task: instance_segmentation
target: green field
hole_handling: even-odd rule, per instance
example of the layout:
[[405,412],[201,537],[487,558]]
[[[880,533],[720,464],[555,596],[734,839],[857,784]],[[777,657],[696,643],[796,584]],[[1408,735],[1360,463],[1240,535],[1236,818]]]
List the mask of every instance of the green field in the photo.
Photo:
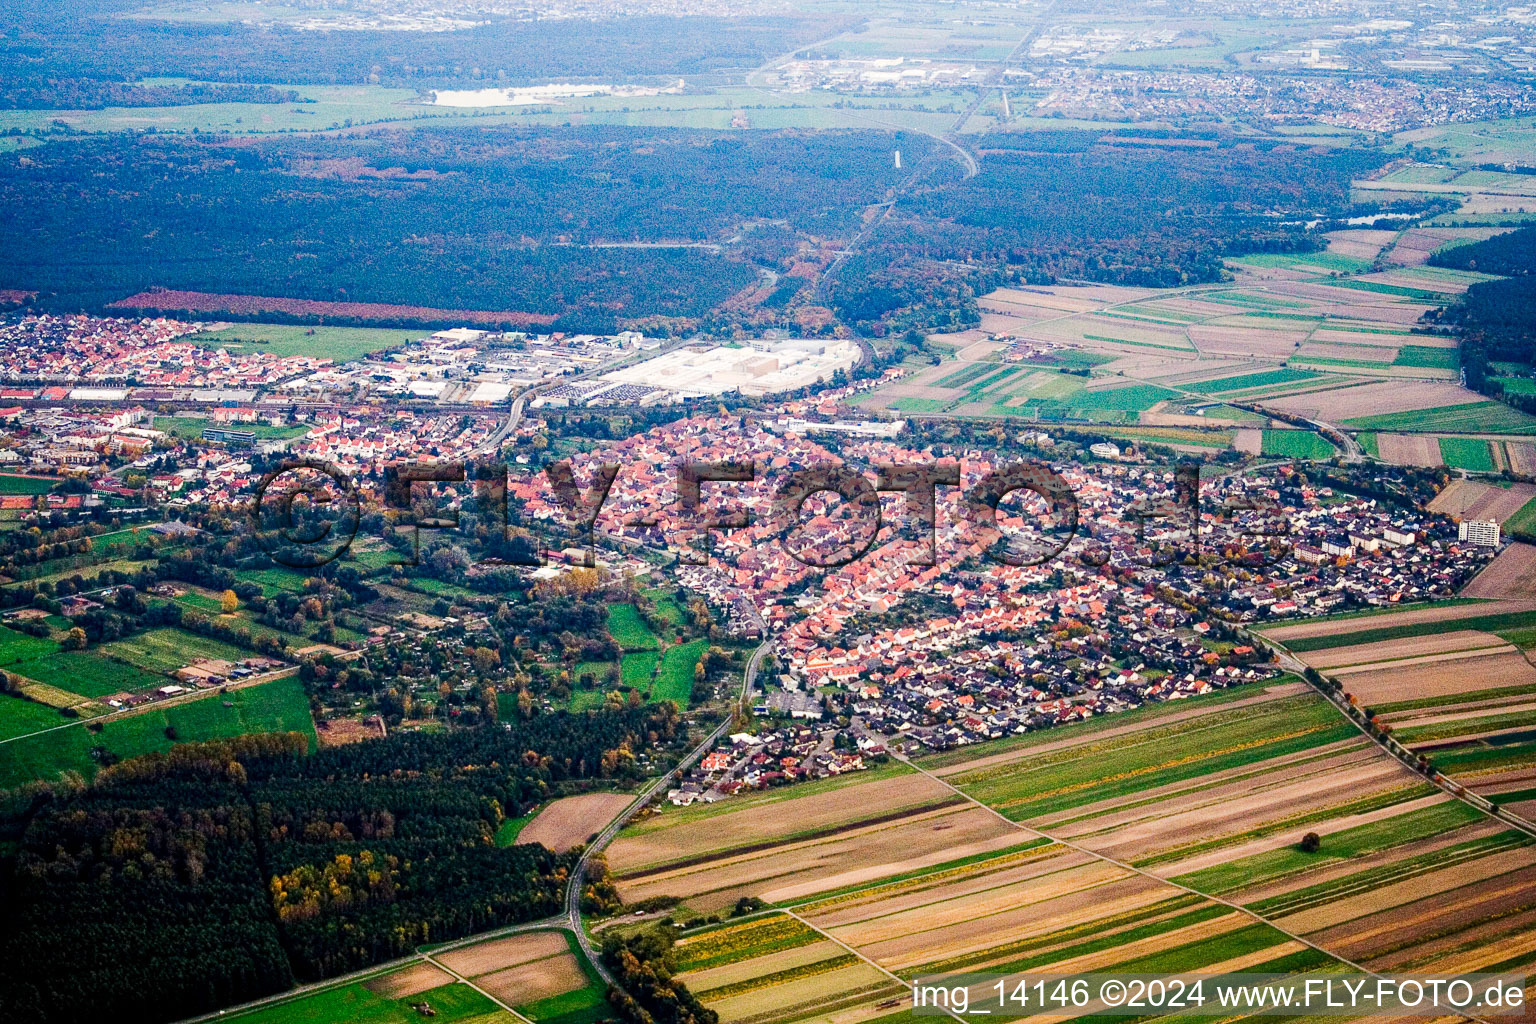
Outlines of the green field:
[[1402,345],[1392,365],[1399,366],[1447,369],[1457,369],[1459,365],[1457,349],[1414,345]]
[[189,664],[194,658],[218,659],[237,662],[252,656],[251,652],[216,639],[200,636],[172,627],[162,627],[101,645],[98,649],[100,653],[126,662],[151,672],[166,673]]
[[1512,516],[1503,524],[1504,531],[1511,535],[1516,535],[1527,538],[1536,537],[1536,499],[1532,499]]
[[1018,822],[1115,797],[1124,796],[1352,738],[1358,733],[1326,701],[1309,694],[1273,701],[1258,708],[1215,710],[1197,720],[1149,727],[1128,738],[1115,737],[1054,752],[1047,752],[958,775],[951,780],[969,795]]
[[430,333],[422,330],[323,326],[310,327],[291,325],[251,323],[234,325],[221,329],[202,332],[179,339],[211,347],[224,348],[233,353],[267,352],[279,356],[310,356],[344,362],[355,360],[372,353],[400,347],[408,342],[418,340]]
[[[75,720],[65,717],[56,709],[34,701],[0,693],[0,741],[23,736],[56,726],[67,724]],[[4,762],[7,747],[0,745],[0,765]]]
[[1462,827],[1483,818],[1480,812],[1460,802],[1449,801],[1330,834],[1317,853],[1303,853],[1291,844],[1177,877],[1172,881],[1215,895],[1251,886],[1258,881],[1313,869],[1321,862],[1358,857]]
[[645,692],[649,691],[659,656],[654,650],[624,654],[621,663],[621,683]]
[[59,481],[55,478],[36,477],[10,474],[0,474],[0,494],[13,495],[34,495],[46,493]]
[[623,651],[654,650],[657,646],[657,638],[641,617],[635,605],[626,603],[608,605],[607,614],[607,627],[610,634]]
[[644,592],[654,605],[658,613],[674,625],[680,626],[687,620],[684,610],[673,595],[660,587],[648,589]]
[[[214,425],[207,417],[173,416],[156,416],[153,422],[154,428],[177,436],[193,440],[201,438],[203,430]],[[257,439],[285,439],[307,433],[309,426],[301,424],[278,426],[255,422],[220,424],[215,426],[251,431]]]
[[1488,443],[1482,440],[1462,438],[1439,438],[1439,447],[1442,459],[1446,466],[1457,469],[1480,472],[1494,472],[1495,466]]
[[694,679],[695,668],[708,644],[708,640],[700,639],[670,647],[665,653],[648,697],[653,702],[672,700],[681,710],[688,707]]
[[1320,274],[1336,272],[1353,273],[1369,269],[1371,261],[1338,253],[1316,252],[1312,253],[1264,253],[1247,255],[1229,260],[1244,266],[1268,269],[1296,270]]
[[1197,382],[1182,385],[1183,389],[1201,394],[1213,394],[1234,392],[1318,378],[1319,374],[1305,370],[1283,368]]
[[91,698],[96,698],[119,692],[137,692],[167,683],[164,676],[148,672],[141,668],[110,659],[89,651],[61,651],[46,657],[13,665],[11,671],[34,680]]
[[247,1024],[402,1024],[415,1024],[426,1019],[413,1008],[424,1001],[434,1010],[433,1021],[448,1024],[513,1024],[515,1019],[474,988],[455,982],[416,995],[399,999],[388,999],[369,990],[364,983],[355,983],[296,998],[270,1007],[220,1018]]
[[43,658],[51,655],[59,649],[58,643],[51,639],[36,637],[0,626],[0,665],[12,665],[19,662]]
[[1398,413],[1359,417],[1342,421],[1342,425],[1357,429],[1385,431],[1478,433],[1485,432],[1504,432],[1525,433],[1536,432],[1536,418],[1494,401],[1481,401]]
[[[296,731],[308,734],[312,748],[317,744],[306,695],[297,677],[288,677],[257,685],[230,689],[226,694],[211,693],[201,698],[103,721],[99,733],[79,724],[37,736],[28,736],[0,745],[0,788],[10,788],[34,779],[52,780],[70,769],[88,778],[98,767],[91,748],[101,746],[120,759],[171,748],[173,742],[165,731],[171,726],[179,743],[261,732]],[[53,712],[43,728],[69,721]]]
[[1262,432],[1262,455],[1306,459],[1327,459],[1337,454],[1336,449],[1325,439],[1319,435],[1306,430],[1266,429]]
[[1521,376],[1500,376],[1492,379],[1501,386],[1506,393],[1517,395],[1527,395],[1536,394],[1536,378]]

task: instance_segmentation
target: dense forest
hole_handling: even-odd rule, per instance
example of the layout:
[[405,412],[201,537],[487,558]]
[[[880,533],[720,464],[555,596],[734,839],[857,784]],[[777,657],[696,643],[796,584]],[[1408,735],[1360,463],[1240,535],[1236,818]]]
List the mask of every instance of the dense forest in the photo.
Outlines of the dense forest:
[[696,242],[719,238],[747,219],[784,220],[808,236],[835,236],[851,230],[861,205],[875,201],[898,178],[889,155],[893,144],[919,156],[933,145],[927,138],[874,132],[720,133],[612,127],[575,129],[466,129],[378,130],[360,138],[297,137],[224,142],[155,136],[70,140],[0,157],[0,283],[44,292],[44,305],[94,308],[152,286],[215,292],[561,314],[700,316],[759,277],[740,257],[705,248],[627,247],[615,243]]
[[[889,151],[899,147],[916,166],[935,151],[927,137],[867,131],[730,133],[618,127],[526,128],[377,129],[360,136],[223,141],[141,135],[135,142],[71,140],[0,157],[0,201],[13,215],[0,224],[0,283],[41,292],[43,306],[94,308],[149,288],[563,315],[562,328],[651,317],[702,318],[760,278],[755,262],[785,271],[800,247],[845,240],[859,228],[860,213],[900,180]],[[989,135],[978,176],[962,180],[954,162],[932,160],[924,182],[838,273],[828,296],[843,320],[873,334],[895,326],[955,327],[974,314],[974,295],[1007,282],[1079,279],[1156,287],[1219,280],[1223,255],[1304,249],[1318,244],[1303,224],[1349,212],[1348,181],[1380,163],[1377,154],[1231,143],[1184,149],[1084,131]],[[766,301],[780,310],[803,289],[800,278],[784,278]]]
[[1536,228],[1525,227],[1481,241],[1445,249],[1430,256],[1430,265],[1509,276],[1505,279],[1474,283],[1458,302],[1441,313],[1441,322],[1456,326],[1460,335],[1460,356],[1468,387],[1498,397],[1529,411],[1536,408],[1536,396],[1507,394],[1495,377],[1500,376],[1489,364],[1497,362],[1515,363],[1528,368],[1536,364],[1536,273]]
[[0,35],[0,94],[12,83],[42,73],[119,81],[161,76],[228,82],[302,84],[382,84],[429,88],[475,81],[512,85],[570,77],[623,78],[696,76],[755,67],[773,56],[838,32],[853,19],[817,17],[639,17],[604,20],[563,19],[539,22],[500,20],[458,31],[313,31],[231,22],[156,20],[143,16],[150,5],[139,0],[68,0],[64,3],[22,0],[7,7]]
[[131,83],[74,77],[48,77],[33,79],[11,78],[0,82],[0,109],[101,109],[109,106],[128,107],[174,106],[215,103],[251,103],[274,104],[310,102],[291,89],[278,89],[268,85],[242,85],[187,83],[178,85]]
[[[1007,279],[1043,283],[1069,278],[1158,288],[1221,280],[1221,257],[1249,252],[1308,250],[1320,244],[1304,222],[1334,217],[1350,210],[1349,182],[1384,161],[1367,151],[1318,151],[1283,145],[1226,142],[1205,148],[1164,147],[1151,140],[1092,132],[1048,131],[986,135],[979,175],[935,182],[911,195],[876,235],[869,249],[841,275],[833,294],[836,309],[846,321],[869,321],[913,306],[944,310]],[[971,271],[952,261],[971,261],[984,269]]]
[[154,1021],[178,1019],[405,954],[416,947],[558,912],[573,858],[530,845],[499,848],[491,841],[503,818],[522,813],[558,785],[599,777],[617,749],[637,751],[673,740],[680,727],[670,704],[599,712],[540,715],[509,727],[399,735],[306,754],[306,739],[296,733],[187,744],[106,768],[87,789],[37,794],[5,894],[8,912],[0,926],[0,1018],[48,1023],[100,1019]]

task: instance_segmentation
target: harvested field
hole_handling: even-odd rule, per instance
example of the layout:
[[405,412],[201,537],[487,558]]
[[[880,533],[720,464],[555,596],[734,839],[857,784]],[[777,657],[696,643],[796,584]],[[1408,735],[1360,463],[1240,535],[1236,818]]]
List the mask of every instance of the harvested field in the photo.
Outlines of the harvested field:
[[[756,1018],[760,1015],[769,1015],[774,1019],[791,1020],[818,1013],[822,1008],[856,994],[871,994],[876,991],[889,990],[893,996],[902,988],[873,966],[859,962],[837,970],[769,985],[709,1003],[725,1024]],[[803,1008],[801,1012],[791,1015],[787,1012],[796,1007]]]
[[1436,467],[1442,465],[1442,457],[1438,439],[1430,436],[1383,433],[1377,433],[1378,450],[1382,460],[1397,465],[1410,465],[1428,467]]
[[880,779],[848,782],[831,800],[823,792],[790,789],[765,795],[746,807],[708,815],[708,826],[700,826],[698,815],[669,811],[625,829],[607,851],[610,867],[621,876],[768,843],[786,842],[856,826],[873,818],[909,814],[954,802],[954,794],[938,783],[913,773]]
[[1536,669],[1518,652],[1509,651],[1488,655],[1474,653],[1432,663],[1348,673],[1342,680],[1347,689],[1367,705],[1412,700],[1471,692],[1494,686],[1536,685]]
[[981,809],[967,806],[909,815],[824,838],[784,844],[731,857],[715,858],[666,871],[619,879],[620,892],[627,903],[659,895],[680,896],[699,909],[710,910],[730,904],[743,895],[755,895],[773,902],[793,901],[821,891],[862,884],[961,858],[997,851],[1019,844],[1027,838]]
[[1476,602],[1472,603],[1450,603],[1371,615],[1285,625],[1263,630],[1264,635],[1283,643],[1306,638],[1343,635],[1370,630],[1401,627],[1494,614],[1527,612],[1536,610],[1536,602],[1511,602],[1495,604]]
[[587,841],[592,835],[600,831],[635,799],[631,795],[615,793],[592,793],[558,799],[547,806],[519,833],[518,843],[539,843],[554,852],[564,852]]
[[1236,450],[1253,455],[1261,454],[1263,445],[1264,431],[1260,429],[1253,429],[1246,428],[1237,430],[1233,444]]
[[244,315],[279,313],[304,317],[392,321],[415,321],[426,324],[461,325],[466,323],[489,324],[545,325],[555,321],[554,315],[512,311],[482,311],[357,302],[334,302],[247,295],[164,290],[139,293],[109,304],[108,308],[168,314],[234,313]]
[[574,955],[567,951],[555,956],[475,977],[475,985],[507,1005],[521,1005],[586,987],[587,979]]
[[1457,479],[1438,494],[1428,507],[1430,511],[1460,519],[1493,520],[1503,524],[1536,496],[1536,485],[1517,483],[1505,487],[1481,481]]
[[365,988],[388,999],[398,999],[418,994],[453,982],[454,978],[446,972],[429,963],[420,963],[411,967],[365,982]]
[[436,957],[448,968],[466,977],[472,977],[570,952],[565,934],[555,931],[540,931],[519,934],[455,950]]
[[1476,577],[1461,592],[1467,597],[1525,601],[1536,600],[1536,546],[1517,542],[1507,547]]
[[1509,468],[1514,473],[1525,476],[1536,476],[1536,445],[1522,442],[1505,442],[1504,447]]
[[368,739],[378,739],[382,734],[380,724],[367,724],[360,718],[335,718],[316,721],[318,742],[321,747],[340,746]]
[[1394,662],[1431,655],[1441,655],[1493,648],[1509,648],[1508,643],[1494,634],[1471,630],[1464,630],[1403,639],[1382,641],[1352,646],[1326,649],[1303,654],[1302,658],[1307,664],[1324,671],[1350,666],[1360,666],[1385,662]]
[[1457,385],[1435,381],[1408,381],[1394,380],[1371,383],[1303,396],[1277,398],[1264,400],[1263,404],[1280,410],[1316,414],[1326,409],[1329,420],[1336,421],[1478,402],[1483,400],[1481,396]]
[[1368,261],[1374,260],[1384,247],[1390,244],[1397,236],[1396,231],[1371,229],[1353,229],[1330,232],[1327,236],[1328,240],[1327,252],[1334,253]]

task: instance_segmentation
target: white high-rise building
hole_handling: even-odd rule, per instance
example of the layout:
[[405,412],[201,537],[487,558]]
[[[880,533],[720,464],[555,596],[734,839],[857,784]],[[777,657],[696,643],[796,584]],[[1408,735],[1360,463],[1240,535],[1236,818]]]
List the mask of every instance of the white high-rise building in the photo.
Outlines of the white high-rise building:
[[1496,521],[1464,520],[1459,525],[1459,539],[1477,546],[1498,547],[1501,540],[1501,527]]

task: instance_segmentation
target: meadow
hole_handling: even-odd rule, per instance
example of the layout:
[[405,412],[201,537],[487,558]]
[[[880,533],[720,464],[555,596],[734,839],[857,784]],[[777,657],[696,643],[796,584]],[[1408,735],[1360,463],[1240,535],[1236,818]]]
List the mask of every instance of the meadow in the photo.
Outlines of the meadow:
[[669,647],[663,656],[654,681],[651,686],[648,699],[653,702],[672,700],[681,709],[686,709],[690,703],[695,669],[708,644],[707,640],[700,639]]
[[[100,748],[119,760],[170,748],[173,743],[212,739],[259,732],[296,731],[308,734],[312,749],[317,743],[308,703],[298,678],[289,677],[255,685],[235,688],[162,707],[153,707],[100,722],[81,724],[35,736],[25,736],[0,745],[0,788],[9,788],[33,780],[56,780],[63,771],[76,771],[88,779],[100,764],[92,748]],[[55,713],[41,728],[68,722]]]
[[1303,430],[1265,429],[1262,433],[1262,454],[1268,456],[1278,456],[1302,459],[1328,459],[1338,454],[1332,444],[1318,434]]
[[630,603],[609,604],[607,614],[608,618],[607,627],[610,634],[621,649],[627,652],[631,651],[654,650],[657,646],[657,638],[640,616],[636,607]]
[[252,656],[252,652],[213,638],[200,636],[172,627],[162,627],[100,645],[97,650],[100,654],[123,661],[151,672],[167,673],[187,665],[196,659],[213,659],[237,662]]
[[371,354],[397,348],[426,336],[427,332],[419,330],[322,326],[311,327],[279,324],[242,323],[197,333],[179,339],[213,348],[223,348],[235,355],[261,351],[277,356],[305,356],[330,359],[338,363],[352,361]]

